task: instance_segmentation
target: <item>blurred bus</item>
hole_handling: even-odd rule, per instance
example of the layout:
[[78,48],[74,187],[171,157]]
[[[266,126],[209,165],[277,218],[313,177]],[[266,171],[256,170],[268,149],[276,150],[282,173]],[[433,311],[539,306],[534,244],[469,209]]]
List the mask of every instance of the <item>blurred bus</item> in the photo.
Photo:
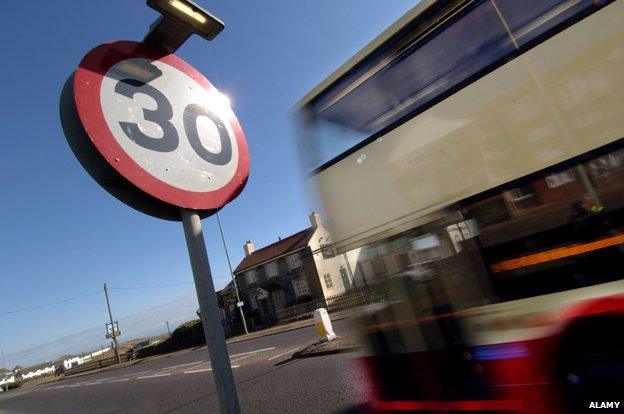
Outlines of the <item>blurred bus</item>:
[[358,285],[386,284],[391,300],[362,319],[368,354],[363,360],[372,383],[373,408],[382,412],[507,412],[546,413],[586,411],[592,404],[621,401],[624,384],[624,1],[548,0],[422,1],[307,95],[299,104],[301,158],[317,191],[338,253],[348,255]]

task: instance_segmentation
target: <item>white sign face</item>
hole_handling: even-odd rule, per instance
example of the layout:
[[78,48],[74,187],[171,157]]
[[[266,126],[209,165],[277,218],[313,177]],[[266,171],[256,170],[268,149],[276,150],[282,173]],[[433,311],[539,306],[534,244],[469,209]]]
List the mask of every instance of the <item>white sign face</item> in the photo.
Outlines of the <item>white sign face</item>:
[[74,94],[77,113],[87,135],[108,164],[132,184],[144,192],[170,205],[201,210],[217,210],[238,195],[246,183],[249,172],[249,159],[247,145],[242,129],[230,107],[229,100],[195,69],[175,55],[167,54],[159,49],[140,43],[120,41],[101,45],[89,52],[82,61],[74,77]]
[[[189,76],[178,69],[165,63],[143,58],[132,58],[117,63],[106,73],[100,89],[101,106],[108,126],[117,142],[132,159],[146,171],[160,180],[175,187],[195,192],[215,191],[227,184],[235,174],[238,162],[238,153],[233,130],[227,121],[233,115],[227,98],[215,89],[208,91]],[[154,72],[154,67],[163,74],[147,83],[143,82]]]
[[118,322],[114,322],[114,325],[112,325],[109,323],[106,324],[106,338],[112,338],[113,334],[113,326],[114,326],[115,334],[115,336],[120,336],[121,334],[118,326]]

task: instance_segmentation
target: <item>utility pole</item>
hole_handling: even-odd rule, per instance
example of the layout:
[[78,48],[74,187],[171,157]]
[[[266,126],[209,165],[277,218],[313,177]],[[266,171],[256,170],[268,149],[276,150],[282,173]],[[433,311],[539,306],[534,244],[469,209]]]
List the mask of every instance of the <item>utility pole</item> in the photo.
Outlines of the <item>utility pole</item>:
[[106,299],[108,310],[111,325],[112,337],[114,345],[114,349],[116,358],[118,363],[122,362],[121,361],[118,348],[118,344],[115,330],[115,326],[113,320],[110,304],[107,287],[106,283],[104,283],[104,291]]
[[239,306],[240,302],[241,302],[235,276],[233,273],[231,264],[228,252],[220,219],[218,211],[216,214],[220,232],[225,251],[226,256],[229,268],[233,283],[234,288],[236,293],[237,303],[236,307],[239,309],[240,315],[243,325],[245,334],[249,334],[242,306]]

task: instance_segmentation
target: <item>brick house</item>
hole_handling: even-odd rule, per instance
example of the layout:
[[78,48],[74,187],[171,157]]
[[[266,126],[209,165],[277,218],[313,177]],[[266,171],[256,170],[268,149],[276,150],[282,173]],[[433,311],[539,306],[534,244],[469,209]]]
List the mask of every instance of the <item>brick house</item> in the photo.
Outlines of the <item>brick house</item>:
[[250,240],[244,244],[245,257],[234,271],[246,315],[252,317],[257,324],[269,324],[277,322],[277,311],[293,304],[315,299],[326,298],[343,292],[351,287],[353,282],[342,256],[335,256],[331,247],[332,240],[329,231],[323,227],[319,213],[313,212],[310,216],[311,226],[286,238],[280,238],[277,242],[257,250]]

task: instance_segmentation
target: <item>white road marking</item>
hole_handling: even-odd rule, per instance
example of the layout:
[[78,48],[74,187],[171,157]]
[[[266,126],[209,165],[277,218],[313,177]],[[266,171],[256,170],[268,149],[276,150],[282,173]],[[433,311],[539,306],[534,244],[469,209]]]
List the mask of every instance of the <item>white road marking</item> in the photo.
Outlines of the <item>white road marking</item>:
[[162,374],[153,374],[153,375],[137,377],[137,379],[142,379],[153,378],[169,376],[172,374],[170,373],[166,373]]
[[148,370],[139,372],[134,373],[126,374],[123,376],[128,376],[144,374],[145,373],[152,372],[152,370]]
[[184,364],[181,364],[164,368],[160,371],[172,370],[176,368],[188,366],[193,365],[201,364],[204,362],[202,361],[197,361],[195,362],[188,363]]
[[131,379],[125,378],[123,379],[118,379],[109,381],[109,383],[119,382],[128,381]]
[[230,355],[230,358],[246,355],[271,350],[275,349],[275,347],[269,347],[271,348],[267,348],[251,351],[233,355]]
[[203,372],[212,371],[212,368],[206,368],[204,369],[199,369],[195,370],[185,371],[184,374],[198,373]]
[[268,361],[272,360],[276,358],[280,357],[295,351],[299,349],[298,348],[294,348],[296,349],[293,349],[278,355],[276,355],[270,358],[268,358]]
[[[212,371],[212,368],[206,368],[204,369],[199,369],[187,371],[184,372],[184,374],[188,374],[205,372]],[[231,368],[236,368],[240,367],[240,365],[232,365]]]
[[117,377],[106,377],[108,378],[103,378],[95,380],[95,381],[100,382],[98,381],[102,381],[114,379]]
[[98,385],[101,383],[95,382],[88,382],[90,383],[85,383],[81,385],[87,386],[94,385]]
[[45,388],[45,390],[51,390],[63,388],[67,387],[69,385],[63,385],[59,386],[56,386]]

